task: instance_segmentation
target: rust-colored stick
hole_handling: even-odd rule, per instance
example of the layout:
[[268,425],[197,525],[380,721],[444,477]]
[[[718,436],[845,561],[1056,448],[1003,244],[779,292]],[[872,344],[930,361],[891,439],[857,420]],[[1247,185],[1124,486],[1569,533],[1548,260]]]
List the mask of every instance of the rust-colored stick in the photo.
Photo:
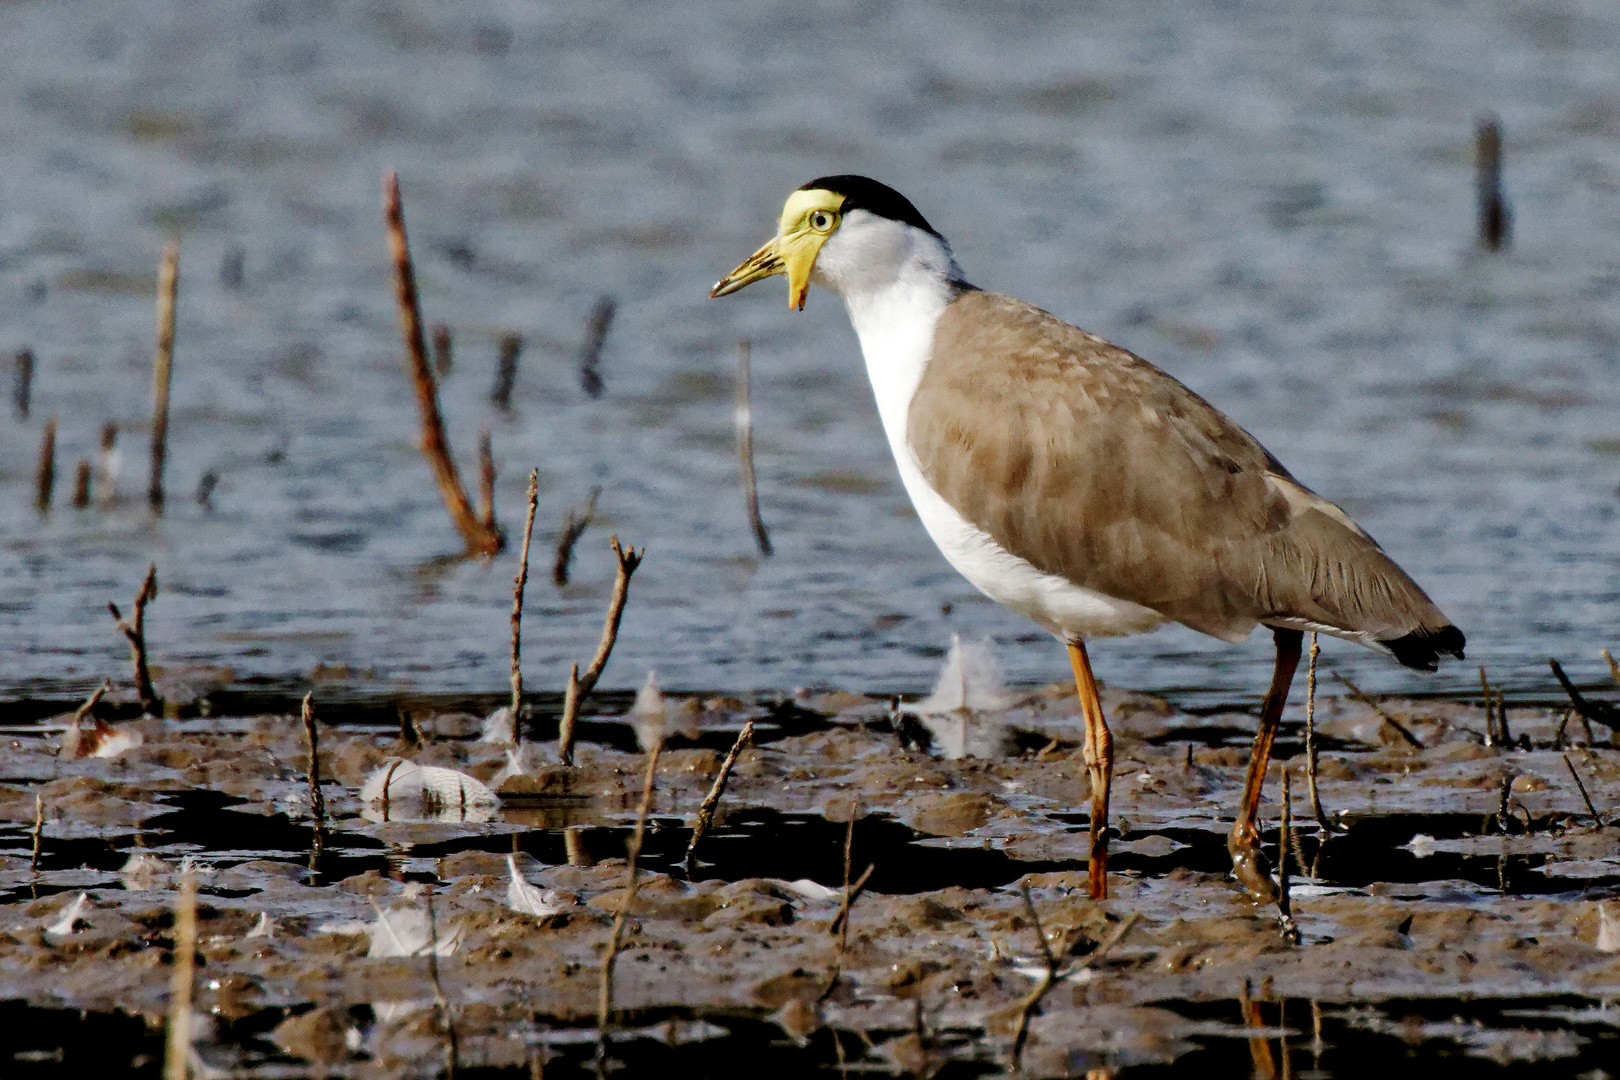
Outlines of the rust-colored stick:
[[162,703],[156,694],[150,676],[144,632],[144,615],[147,604],[157,596],[156,566],[152,563],[135,599],[133,618],[126,623],[117,604],[109,602],[108,607],[116,622],[118,628],[130,642],[137,691],[143,711],[154,714],[160,711]]
[[432,328],[431,337],[435,371],[440,380],[450,374],[453,366],[453,345],[451,328],[445,322],[438,322]]
[[313,847],[317,852],[323,849],[326,837],[326,811],[320,776],[318,750],[318,734],[312,704],[312,691],[302,701],[301,716],[308,746],[307,778],[312,815],[314,820]]
[[55,476],[55,447],[57,428],[56,417],[46,419],[42,434],[36,470],[36,507],[41,513],[49,510],[53,499]]
[[564,711],[559,726],[559,752],[564,764],[572,765],[575,727],[579,710],[594,688],[610,656],[615,643],[628,593],[630,579],[644,558],[644,550],[622,548],[616,535],[610,538],[610,545],[618,561],[616,580],[608,608],[598,649],[584,676],[579,675],[577,663],[572,667],[565,697]]
[[478,514],[480,523],[488,530],[495,530],[494,492],[496,477],[496,469],[493,457],[490,433],[487,429],[480,432],[479,456],[480,460],[480,477]]
[[1313,812],[1319,827],[1318,842],[1323,842],[1334,831],[1321,804],[1318,788],[1318,767],[1319,755],[1316,741],[1314,717],[1317,680],[1317,664],[1320,651],[1316,632],[1312,631],[1307,677],[1306,732],[1307,781]]
[[196,897],[194,872],[188,869],[181,874],[174,926],[174,951],[168,1019],[165,1061],[163,1074],[164,1080],[187,1080],[190,1045],[190,1024],[197,930],[196,925]]
[[159,270],[156,303],[157,334],[153,370],[153,410],[150,459],[149,504],[154,511],[161,513],[164,501],[164,478],[175,329],[175,313],[178,278],[179,242],[176,238],[165,246]]
[[745,724],[723,762],[709,792],[700,804],[694,824],[693,834],[684,859],[684,870],[689,879],[695,864],[695,854],[699,844],[711,825],[715,811],[723,794],[731,772],[741,752],[752,738],[754,727],[752,717]]
[[614,918],[610,939],[600,972],[598,1012],[599,1038],[599,1056],[605,1052],[613,999],[613,972],[617,953],[620,949],[626,921],[633,906],[638,887],[638,861],[642,846],[647,818],[653,795],[657,766],[662,747],[662,742],[654,744],[649,752],[643,789],[635,829],[626,853],[626,886]]
[[509,708],[515,743],[522,744],[522,734],[520,714],[523,689],[521,667],[521,618],[527,579],[531,537],[537,506],[538,468],[531,470],[528,492],[528,504],[519,569],[514,580],[514,596],[511,620],[511,670],[510,674],[511,696]]
[[751,414],[751,392],[750,387],[751,343],[746,337],[739,341],[735,399],[736,450],[749,521],[761,555],[769,558],[773,553],[773,548],[759,508],[753,452],[753,434]]
[[75,509],[81,509],[88,508],[91,502],[91,489],[92,467],[90,461],[81,458],[77,463],[72,499],[72,504]]
[[394,284],[400,324],[422,428],[421,449],[433,470],[443,501],[470,555],[492,555],[503,545],[499,531],[476,514],[451,454],[440,411],[436,385],[429,363],[414,269],[407,241],[397,174],[391,170],[383,177],[383,206],[394,269]]

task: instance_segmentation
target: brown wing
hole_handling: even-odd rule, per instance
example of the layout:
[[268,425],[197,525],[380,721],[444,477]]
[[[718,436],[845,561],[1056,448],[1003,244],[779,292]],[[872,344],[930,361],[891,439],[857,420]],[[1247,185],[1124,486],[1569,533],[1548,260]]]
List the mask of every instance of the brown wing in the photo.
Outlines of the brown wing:
[[973,290],[955,300],[937,324],[932,355],[910,408],[907,435],[924,476],[950,504],[1004,547],[1040,569],[1111,596],[1141,604],[1190,627],[1229,640],[1241,639],[1259,622],[1314,626],[1385,643],[1416,634],[1427,641],[1450,625],[1421,589],[1341,510],[1305,489],[1249,434],[1179,382],[1145,361],[1030,305],[998,295]]

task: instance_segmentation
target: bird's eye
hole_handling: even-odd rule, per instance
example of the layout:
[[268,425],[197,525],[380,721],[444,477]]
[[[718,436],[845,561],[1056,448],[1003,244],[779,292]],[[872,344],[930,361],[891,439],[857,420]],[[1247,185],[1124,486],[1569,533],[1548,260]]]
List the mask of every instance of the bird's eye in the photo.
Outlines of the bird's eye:
[[833,216],[829,212],[817,210],[811,214],[809,220],[810,227],[817,232],[827,232],[831,230],[834,222]]

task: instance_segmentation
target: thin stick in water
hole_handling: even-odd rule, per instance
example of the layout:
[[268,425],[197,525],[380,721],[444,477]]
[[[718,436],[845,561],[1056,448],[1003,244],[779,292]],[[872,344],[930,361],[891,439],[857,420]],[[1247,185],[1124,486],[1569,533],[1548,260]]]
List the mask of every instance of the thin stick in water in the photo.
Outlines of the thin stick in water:
[[86,459],[79,459],[76,468],[72,500],[72,506],[76,509],[84,509],[89,507],[91,502],[92,472],[91,463]]
[[15,355],[15,369],[13,389],[13,405],[18,418],[27,419],[30,413],[31,401],[31,389],[35,365],[35,357],[30,349],[24,348]]
[[100,434],[100,450],[95,481],[95,491],[97,502],[104,507],[109,507],[117,501],[117,470],[118,460],[116,450],[118,425],[112,421],[103,424]]
[[598,301],[587,320],[585,338],[580,351],[579,366],[581,385],[586,394],[593,399],[600,397],[605,387],[600,371],[600,360],[605,341],[616,312],[616,301],[610,296],[603,296]]
[[1511,244],[1512,215],[1502,190],[1502,135],[1499,120],[1493,116],[1480,120],[1476,128],[1476,192],[1478,215],[1478,243],[1488,251],[1497,251]]
[[55,448],[57,429],[56,417],[51,417],[46,420],[43,428],[35,475],[35,501],[36,509],[43,513],[49,510],[53,499],[55,476]]
[[695,865],[695,855],[699,844],[710,827],[718,804],[722,797],[731,772],[741,752],[752,738],[754,727],[752,717],[746,723],[722,763],[710,790],[701,803],[694,823],[692,837],[685,855],[683,865],[686,876],[690,878]]
[[1578,772],[1568,754],[1566,753],[1562,755],[1567,768],[1579,791],[1586,806],[1596,825],[1601,829],[1604,825],[1603,819],[1596,809]]
[[[1026,910],[1034,927],[1046,967],[1045,973],[1022,1003],[1014,1040],[1013,1057],[1015,1069],[1020,1066],[1022,1052],[1027,1039],[1029,1023],[1042,1000],[1060,978],[1066,975],[1059,970],[1060,961],[1069,951],[1069,943],[1066,939],[1062,948],[1054,952],[1047,938],[1032,900],[1029,895],[1027,883],[1020,881],[1020,890]],[[1075,970],[1091,967],[1109,954],[1135,925],[1140,918],[1139,913],[1133,913],[1126,919],[1094,950],[1083,958]]]
[[431,330],[431,340],[435,371],[438,378],[442,379],[450,374],[453,366],[453,347],[450,327],[445,322],[436,322]]
[[513,331],[501,335],[499,342],[499,351],[496,377],[491,391],[490,400],[496,407],[504,412],[510,410],[510,399],[514,387],[518,364],[523,348],[523,337]]
[[144,616],[146,607],[156,596],[158,591],[155,564],[151,564],[135,599],[132,619],[126,622],[118,606],[112,602],[107,603],[109,610],[115,619],[117,627],[130,642],[136,688],[143,711],[154,714],[161,711],[162,702],[157,696],[151,680],[144,631]]
[[1297,945],[1301,941],[1301,936],[1292,914],[1290,890],[1289,860],[1291,852],[1292,806],[1291,783],[1291,770],[1285,765],[1282,769],[1282,814],[1279,830],[1277,897],[1278,918],[1282,935],[1287,943]]
[[490,433],[487,429],[480,432],[479,452],[480,464],[480,480],[478,506],[478,518],[483,527],[492,531],[496,530],[494,503],[494,491],[496,479],[496,469],[493,457]]
[[630,579],[644,558],[644,549],[622,548],[617,537],[612,536],[609,543],[618,561],[616,578],[597,652],[583,677],[579,674],[577,664],[572,666],[566,693],[563,713],[559,727],[559,751],[564,764],[572,765],[575,729],[579,710],[594,688],[610,656],[615,643],[627,598]]
[[1609,665],[1612,680],[1618,685],[1620,685],[1620,665],[1607,648],[1602,650],[1602,655]]
[[314,821],[312,847],[317,852],[324,849],[326,837],[326,807],[321,783],[319,763],[318,733],[312,706],[312,691],[302,700],[301,715],[308,748],[307,778],[312,816]]
[[33,825],[31,832],[32,850],[30,865],[31,872],[37,873],[39,861],[42,853],[44,814],[42,797],[36,793],[36,802]]
[[827,986],[817,1001],[824,1001],[829,998],[840,982],[847,952],[847,939],[853,904],[875,870],[875,863],[870,863],[859,879],[851,884],[853,833],[859,810],[859,804],[852,802],[844,840],[843,857],[842,900],[834,919],[829,926],[829,933],[837,933],[838,939],[833,970]]
[[1312,631],[1307,678],[1306,726],[1307,780],[1313,812],[1319,827],[1319,842],[1324,841],[1334,830],[1326,815],[1320,800],[1318,788],[1318,748],[1315,735],[1314,713],[1317,683],[1317,665],[1320,650],[1316,632]]
[[574,547],[593,521],[601,489],[600,485],[592,488],[583,508],[570,508],[555,549],[552,577],[555,587],[562,588],[568,584]]
[[753,439],[750,384],[751,344],[748,338],[739,339],[736,381],[735,412],[736,450],[749,521],[761,555],[769,558],[774,551],[760,513],[753,453]]
[[157,333],[153,370],[153,413],[151,435],[149,492],[149,504],[154,511],[161,513],[164,501],[164,477],[175,330],[175,312],[178,283],[179,240],[175,239],[166,244],[160,265],[157,290]]
[[187,869],[181,873],[174,926],[174,954],[167,1028],[164,1080],[186,1080],[190,1047],[190,1023],[197,933],[195,881],[194,871]]
[[616,912],[609,941],[600,971],[598,1009],[599,1043],[598,1048],[599,1062],[605,1054],[609,1025],[613,1009],[613,973],[617,954],[621,946],[624,929],[638,889],[638,863],[654,789],[657,765],[663,747],[660,741],[649,750],[642,794],[635,827],[626,855],[626,885]]
[[406,233],[397,174],[390,170],[383,177],[383,200],[388,239],[394,267],[394,285],[400,324],[419,414],[422,451],[433,470],[440,493],[453,522],[471,555],[492,555],[502,547],[502,535],[475,512],[452,456],[443,423],[434,376],[429,366],[418,292]]
[[1485,716],[1485,729],[1484,742],[1487,747],[1495,746],[1498,742],[1495,718],[1493,709],[1494,699],[1492,689],[1488,681],[1485,667],[1481,665],[1479,670]]
[[521,666],[521,619],[528,572],[530,546],[537,505],[538,468],[531,470],[528,492],[528,502],[519,569],[514,580],[513,607],[511,617],[511,664],[510,677],[511,695],[509,707],[515,743],[522,744],[521,710],[523,689]]
[[1412,749],[1424,750],[1424,744],[1404,725],[1397,720],[1346,676],[1341,673],[1336,673],[1338,677],[1355,698],[1374,710],[1384,723],[1390,726]]

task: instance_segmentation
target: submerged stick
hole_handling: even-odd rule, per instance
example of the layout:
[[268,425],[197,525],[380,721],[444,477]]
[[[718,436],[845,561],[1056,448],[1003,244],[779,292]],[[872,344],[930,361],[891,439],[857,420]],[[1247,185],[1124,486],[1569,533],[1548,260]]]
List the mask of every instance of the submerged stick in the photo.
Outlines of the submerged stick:
[[577,663],[572,666],[565,696],[564,710],[559,726],[559,751],[564,764],[573,765],[574,735],[579,709],[593,690],[610,656],[615,643],[627,598],[630,579],[644,558],[644,549],[622,548],[617,536],[612,536],[609,542],[618,562],[616,578],[597,652],[583,676],[579,674]]
[[43,513],[49,510],[53,499],[55,476],[55,448],[57,428],[56,417],[49,417],[44,424],[36,468],[35,487],[35,501],[36,509]]
[[162,703],[156,694],[150,676],[144,632],[144,615],[147,604],[156,597],[158,591],[155,563],[150,566],[135,599],[132,619],[126,622],[117,604],[109,601],[108,606],[118,628],[130,642],[136,688],[143,711],[149,713],[160,711]]
[[585,338],[581,348],[579,360],[580,377],[582,389],[593,399],[600,397],[604,390],[605,385],[600,373],[600,360],[605,341],[616,311],[616,301],[610,296],[602,296],[587,319]]
[[1307,782],[1313,813],[1317,822],[1321,839],[1325,840],[1334,830],[1321,804],[1318,787],[1318,750],[1315,733],[1314,715],[1317,681],[1317,664],[1320,650],[1316,631],[1311,633],[1311,643],[1307,676],[1306,728]]
[[159,268],[156,305],[157,333],[153,369],[153,410],[150,457],[149,504],[154,511],[161,513],[164,501],[164,478],[175,329],[175,310],[178,281],[179,240],[175,239],[166,245]]
[[1386,724],[1396,731],[1411,748],[1420,750],[1424,749],[1424,745],[1411,731],[1360,689],[1355,683],[1341,673],[1336,673],[1338,677],[1355,698],[1372,709],[1381,719]]
[[1290,853],[1292,806],[1291,783],[1291,770],[1285,765],[1282,769],[1282,814],[1279,829],[1279,862],[1277,888],[1277,904],[1281,933],[1285,941],[1294,945],[1300,944],[1301,936],[1292,915],[1288,864]]
[[443,322],[434,323],[431,333],[431,340],[435,371],[439,379],[449,376],[453,365],[453,357],[452,334],[449,326]]
[[389,171],[383,177],[383,204],[389,244],[394,266],[394,281],[397,309],[422,430],[420,447],[433,470],[443,501],[468,551],[471,555],[492,555],[503,545],[499,530],[480,518],[474,510],[451,453],[438,401],[437,387],[428,360],[418,292],[406,234],[397,173]]
[[176,906],[173,968],[172,972],[163,1080],[186,1080],[190,1047],[190,1024],[196,939],[196,904],[194,871],[186,868],[181,875]]
[[496,469],[493,457],[490,434],[487,429],[480,432],[479,454],[480,462],[480,477],[478,515],[480,524],[487,530],[496,531],[494,503],[494,491],[496,479]]
[[717,805],[722,797],[731,772],[741,752],[752,737],[754,728],[752,717],[745,724],[721,765],[710,790],[701,803],[694,823],[693,834],[683,861],[684,872],[689,879],[695,863],[695,854],[699,844],[711,825]]
[[442,988],[438,966],[439,943],[437,937],[436,914],[432,896],[427,894],[425,901],[430,933],[429,946],[427,952],[430,982],[434,992],[435,1004],[446,1038],[446,1080],[454,1080],[458,1058],[458,1050],[450,1004]]
[[748,338],[739,339],[735,399],[735,415],[736,449],[749,522],[762,556],[768,557],[773,554],[772,544],[760,513],[753,455],[753,440],[750,380],[751,344]]
[[559,588],[566,587],[570,578],[570,570],[574,547],[593,521],[598,499],[602,490],[600,486],[594,486],[591,491],[583,508],[570,508],[555,549],[552,576],[554,585]]
[[656,770],[662,746],[660,742],[654,744],[649,752],[642,794],[635,827],[626,855],[626,886],[615,915],[607,951],[603,959],[600,976],[598,1005],[599,1059],[605,1054],[609,1023],[613,1009],[613,972],[617,953],[620,948],[625,925],[634,902],[639,883],[638,862],[655,784]]
[[1500,123],[1495,116],[1480,120],[1476,128],[1476,193],[1478,217],[1478,243],[1488,251],[1498,251],[1511,243],[1512,215],[1502,190],[1502,139]]
[[35,365],[35,357],[30,349],[24,348],[15,355],[15,370],[13,388],[13,405],[18,418],[27,419],[30,413],[31,401],[31,389]]
[[318,852],[323,849],[326,837],[326,807],[320,779],[318,748],[318,734],[312,704],[312,691],[302,700],[301,715],[308,749],[307,781],[314,826],[312,840],[312,848]]
[[92,468],[90,461],[82,458],[77,461],[72,499],[72,506],[76,509],[84,509],[89,507],[91,502],[91,490]]
[[510,399],[514,387],[518,364],[523,348],[523,337],[515,332],[509,332],[502,335],[499,340],[499,353],[496,377],[491,391],[490,400],[496,407],[504,412],[510,410]]
[[510,677],[511,695],[509,708],[515,743],[522,744],[522,732],[520,714],[523,689],[521,667],[521,619],[527,579],[531,537],[537,506],[538,468],[531,470],[528,492],[528,503],[519,568],[514,580],[513,607],[511,617],[511,666]]
[[1596,809],[1581,778],[1568,754],[1564,753],[1562,756],[1568,770],[1577,787],[1586,806],[1596,825],[1601,829],[1604,825],[1603,819]]

